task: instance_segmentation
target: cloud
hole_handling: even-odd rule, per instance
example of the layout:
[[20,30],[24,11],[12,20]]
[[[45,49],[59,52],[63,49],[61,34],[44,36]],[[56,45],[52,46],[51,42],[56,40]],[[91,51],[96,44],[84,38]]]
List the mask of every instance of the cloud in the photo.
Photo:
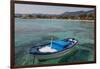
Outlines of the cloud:
[[63,13],[67,11],[68,12],[80,11],[84,10],[83,11],[93,10],[93,8],[89,8],[77,7],[69,7],[65,6],[67,7],[63,6],[56,6],[44,5],[40,5],[26,4],[15,4],[15,13],[28,14],[36,13],[37,14],[42,14],[40,13],[45,14],[59,14]]

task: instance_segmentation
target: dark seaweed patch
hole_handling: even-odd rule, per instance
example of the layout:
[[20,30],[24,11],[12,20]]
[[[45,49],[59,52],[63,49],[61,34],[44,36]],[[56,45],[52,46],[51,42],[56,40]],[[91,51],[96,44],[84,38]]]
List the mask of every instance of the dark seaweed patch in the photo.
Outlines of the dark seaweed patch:
[[54,40],[59,38],[55,37],[57,36],[48,35],[50,36],[45,36],[41,37],[41,40],[33,41],[30,42],[25,44],[21,44],[20,46],[16,46],[15,51],[16,57],[15,55],[16,60],[17,61],[15,61],[17,65],[28,64],[32,63],[30,64],[32,64],[34,60],[33,59],[32,55],[29,54],[29,49],[34,46],[44,45],[45,44],[49,42],[50,42],[52,36]]
[[[88,59],[92,57],[89,57],[94,54],[92,54],[93,50],[92,51],[93,47],[93,44],[87,43],[79,45],[82,47],[77,48],[72,54],[68,55],[65,55],[64,58],[63,56],[59,62],[60,63],[66,63],[79,62],[84,62],[90,60]],[[85,47],[85,48],[84,49],[84,47]]]

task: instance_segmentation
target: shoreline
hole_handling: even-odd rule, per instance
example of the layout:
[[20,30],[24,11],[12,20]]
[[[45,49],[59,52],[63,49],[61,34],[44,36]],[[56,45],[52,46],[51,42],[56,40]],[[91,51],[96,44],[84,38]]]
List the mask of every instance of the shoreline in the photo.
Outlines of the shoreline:
[[[77,19],[50,19],[53,20],[60,20],[73,21],[83,21],[90,22],[94,22],[96,20],[87,20],[83,19],[85,20],[81,19],[83,20]],[[37,19],[43,20],[48,19],[50,18],[37,18],[33,20],[39,20]],[[25,19],[23,18],[14,18],[17,19]],[[26,19],[30,19],[32,18],[28,18]]]

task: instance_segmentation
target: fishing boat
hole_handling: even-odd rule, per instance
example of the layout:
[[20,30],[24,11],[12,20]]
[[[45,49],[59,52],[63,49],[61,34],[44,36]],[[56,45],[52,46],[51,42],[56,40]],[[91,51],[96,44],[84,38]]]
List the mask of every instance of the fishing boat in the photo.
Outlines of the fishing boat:
[[74,38],[66,38],[68,39],[58,40],[51,40],[50,43],[38,46],[34,46],[31,48],[30,49],[29,53],[33,55],[33,56],[39,60],[44,60],[48,59],[57,58],[65,55],[66,54],[70,53],[75,46],[77,46],[78,42],[79,41]]

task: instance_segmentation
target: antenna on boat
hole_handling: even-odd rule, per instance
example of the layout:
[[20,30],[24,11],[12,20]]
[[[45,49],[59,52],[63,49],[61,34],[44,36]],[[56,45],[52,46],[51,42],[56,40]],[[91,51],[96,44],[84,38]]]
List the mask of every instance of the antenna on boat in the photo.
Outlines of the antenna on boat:
[[53,37],[51,37],[50,47],[52,48],[52,43]]

